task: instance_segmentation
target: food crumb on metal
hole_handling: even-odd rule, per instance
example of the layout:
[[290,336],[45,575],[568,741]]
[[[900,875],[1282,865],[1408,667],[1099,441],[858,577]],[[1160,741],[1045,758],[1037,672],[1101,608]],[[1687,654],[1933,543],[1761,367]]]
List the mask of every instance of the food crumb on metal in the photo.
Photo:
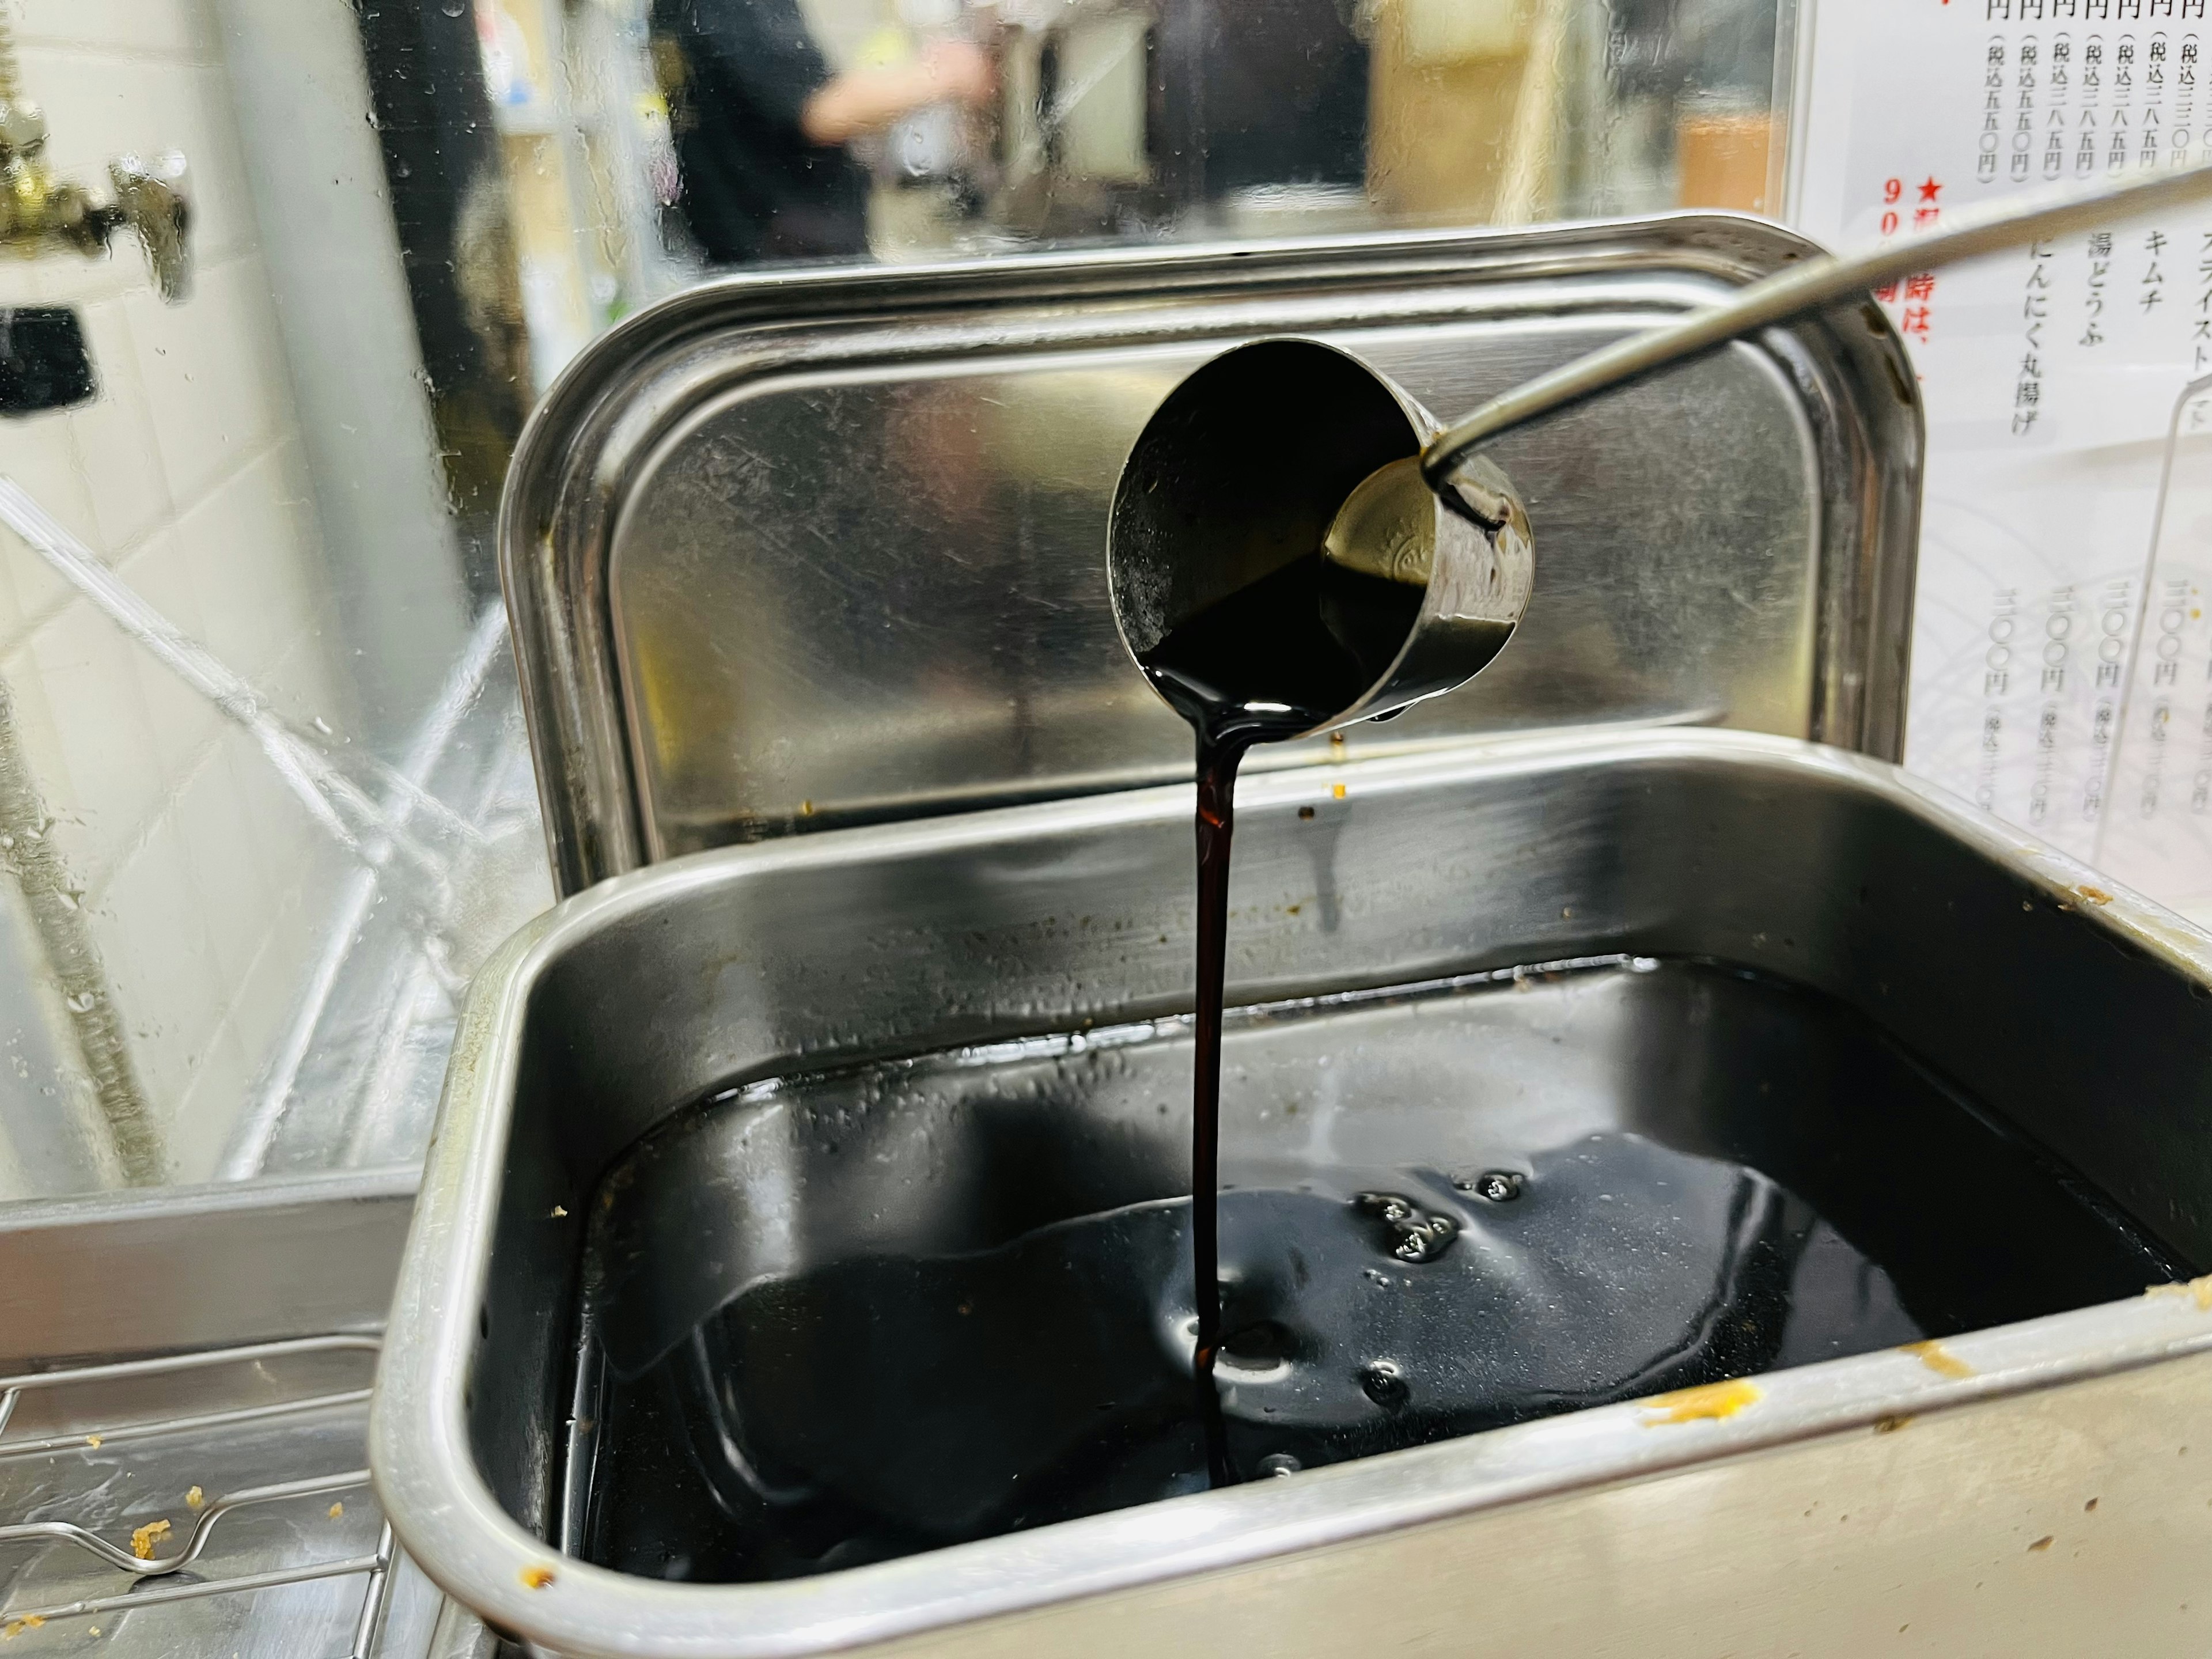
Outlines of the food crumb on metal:
[[11,1640],[26,1631],[42,1627],[47,1620],[40,1615],[29,1614],[21,1619],[9,1621],[3,1627],[0,1627],[0,1639]]
[[1928,1369],[1940,1376],[1954,1379],[1970,1377],[1975,1375],[1972,1367],[1952,1353],[1942,1343],[1932,1340],[1905,1345],[1900,1351],[1916,1357]]
[[2212,1273],[2186,1281],[2161,1282],[2147,1287],[2144,1292],[2146,1297],[2185,1297],[2192,1300],[2199,1311],[2212,1312]]
[[189,1488],[185,1497],[185,1504],[190,1510],[196,1512],[203,1508],[206,1501],[203,1488],[197,1484]]
[[170,1534],[173,1529],[171,1522],[165,1518],[149,1522],[136,1528],[131,1534],[131,1547],[134,1556],[140,1560],[149,1560],[153,1559],[157,1544]]
[[533,1565],[525,1569],[520,1577],[525,1587],[533,1589],[541,1589],[550,1587],[555,1582],[556,1575],[552,1568],[544,1565]]
[[333,1520],[342,1518],[344,1512],[343,1502],[334,1502],[327,1511],[327,1517]]
[[87,1444],[91,1448],[97,1449],[102,1445],[104,1437],[98,1434],[91,1434],[85,1437]]
[[1761,1389],[1749,1381],[1739,1378],[1671,1392],[1654,1397],[1643,1420],[1646,1427],[1729,1418],[1764,1398]]

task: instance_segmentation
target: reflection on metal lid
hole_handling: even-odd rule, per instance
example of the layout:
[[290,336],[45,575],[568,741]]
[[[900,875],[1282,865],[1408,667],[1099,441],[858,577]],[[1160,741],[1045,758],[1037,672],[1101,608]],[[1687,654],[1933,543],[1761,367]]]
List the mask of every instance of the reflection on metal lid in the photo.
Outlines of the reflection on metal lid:
[[[1711,299],[1806,251],[1790,233],[1746,220],[1687,216],[1535,232],[1324,240],[1264,247],[732,281],[669,301],[592,349],[555,392],[511,476],[503,541],[556,868],[563,891],[678,853],[791,832],[1162,781],[1188,773],[1187,734],[1147,692],[1114,629],[1103,568],[1107,505],[1127,447],[1160,398],[1194,364],[1255,334],[1310,334],[1359,353],[1432,408],[1462,408],[1622,332]],[[1893,394],[1895,341],[1851,311],[1773,332],[1510,437],[1497,454],[1527,499],[1540,547],[1536,592],[1520,638],[1481,681],[1393,723],[1281,757],[1290,765],[1496,732],[1624,720],[1717,723],[1895,755],[1901,734],[1919,411]]]

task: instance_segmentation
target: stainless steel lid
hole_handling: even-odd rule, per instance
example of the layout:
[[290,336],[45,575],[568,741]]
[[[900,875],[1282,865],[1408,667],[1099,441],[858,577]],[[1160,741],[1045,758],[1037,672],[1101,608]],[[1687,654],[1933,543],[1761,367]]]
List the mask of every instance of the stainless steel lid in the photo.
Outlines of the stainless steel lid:
[[[1601,343],[1699,305],[1814,250],[1780,227],[1729,216],[1686,215],[1589,226],[753,276],[691,289],[625,322],[571,366],[526,432],[508,481],[501,548],[557,880],[563,892],[684,852],[793,832],[1166,781],[1190,770],[1188,731],[1151,695],[1119,643],[1104,579],[1105,522],[1121,462],[1158,401],[1197,363],[1244,338],[1296,331],[1356,351],[1432,408],[1463,408]],[[1480,679],[1399,720],[1267,757],[1282,766],[1412,748],[1490,732],[1629,722],[1700,722],[1808,738],[1893,759],[1900,750],[1923,423],[1910,365],[1878,307],[1867,301],[1776,330],[1508,437],[1496,451],[1527,501],[1536,538],[1536,592],[1518,635]]]

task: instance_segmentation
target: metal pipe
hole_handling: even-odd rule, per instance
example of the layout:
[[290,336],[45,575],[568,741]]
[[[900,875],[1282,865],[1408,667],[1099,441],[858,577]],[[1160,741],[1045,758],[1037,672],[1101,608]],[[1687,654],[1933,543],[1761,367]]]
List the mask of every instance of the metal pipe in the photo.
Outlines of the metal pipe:
[[1432,489],[1441,489],[1469,453],[1505,432],[1746,334],[1865,293],[1876,286],[1939,266],[2164,208],[2179,207],[2212,197],[2212,163],[2146,178],[2136,176],[2056,198],[2045,192],[1964,211],[1940,231],[1890,240],[1851,253],[1819,257],[1751,284],[1724,304],[1690,313],[1677,322],[1617,342],[1532,380],[1477,408],[1431,440],[1421,453],[1421,473]]
[[125,1185],[158,1185],[168,1176],[168,1158],[162,1135],[136,1072],[124,1018],[113,999],[105,966],[82,906],[83,892],[66,866],[50,831],[55,821],[46,810],[17,730],[12,690],[0,679],[0,871],[15,883],[63,1006],[98,1110],[104,1152]]

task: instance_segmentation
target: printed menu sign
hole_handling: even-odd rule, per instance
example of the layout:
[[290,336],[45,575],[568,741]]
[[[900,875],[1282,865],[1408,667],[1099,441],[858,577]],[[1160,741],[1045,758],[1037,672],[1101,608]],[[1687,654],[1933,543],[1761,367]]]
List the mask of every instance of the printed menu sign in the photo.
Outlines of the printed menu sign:
[[[2184,399],[2191,381],[2212,374],[2212,210],[2130,222],[1907,279],[1878,294],[1914,357],[1928,413],[1929,445],[1905,764],[2177,908],[2212,917],[2212,633],[2203,612],[2212,575],[2212,495],[2196,483],[2212,459],[2212,402]],[[1815,9],[1792,218],[1830,246],[1929,229],[1964,207],[2017,191],[2212,160],[2206,0],[1821,0]]]

